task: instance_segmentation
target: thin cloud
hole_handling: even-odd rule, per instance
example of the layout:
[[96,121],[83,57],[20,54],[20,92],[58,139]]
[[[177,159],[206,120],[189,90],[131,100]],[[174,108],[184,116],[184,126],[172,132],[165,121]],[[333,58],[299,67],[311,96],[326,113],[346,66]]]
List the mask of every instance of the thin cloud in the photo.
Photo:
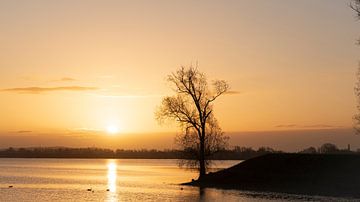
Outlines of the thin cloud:
[[283,125],[277,125],[274,127],[281,128],[324,128],[322,129],[327,128],[342,128],[342,126],[333,125],[323,124],[319,124],[307,125],[303,125],[289,124],[285,124]]
[[226,92],[225,93],[225,94],[230,95],[240,94],[242,92],[236,91],[228,91]]
[[331,125],[323,124],[316,124],[314,125],[306,125],[303,127],[310,128],[339,128],[343,126],[340,126]]
[[76,81],[76,79],[69,77],[64,77],[59,80],[61,81]]
[[62,86],[58,87],[31,87],[13,88],[4,89],[1,91],[7,92],[24,93],[37,94],[55,91],[87,91],[96,90],[99,88],[93,87],[74,86]]
[[52,80],[48,81],[50,82],[70,82],[77,81],[77,79],[69,77],[61,77],[63,78]]
[[77,79],[70,77],[63,77],[55,79],[51,79],[51,80],[41,77],[37,76],[22,76],[24,77],[19,77],[22,79],[28,81],[46,82],[68,82],[77,81]]
[[16,133],[32,133],[32,131],[26,130],[19,130],[21,131],[16,131]]
[[73,129],[68,129],[68,132],[63,136],[68,136],[80,138],[85,138],[85,139],[94,137],[95,136],[99,135],[104,133],[104,132],[98,129],[90,128],[75,128]]
[[288,124],[286,125],[277,125],[274,127],[281,128],[294,128],[299,127],[295,124]]

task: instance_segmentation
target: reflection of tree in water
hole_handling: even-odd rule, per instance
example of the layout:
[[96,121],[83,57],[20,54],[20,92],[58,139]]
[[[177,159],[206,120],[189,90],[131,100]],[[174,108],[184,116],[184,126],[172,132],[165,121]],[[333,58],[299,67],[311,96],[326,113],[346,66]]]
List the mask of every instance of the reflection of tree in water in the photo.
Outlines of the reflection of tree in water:
[[200,200],[204,200],[205,198],[204,194],[205,194],[204,188],[203,187],[199,187],[199,194]]

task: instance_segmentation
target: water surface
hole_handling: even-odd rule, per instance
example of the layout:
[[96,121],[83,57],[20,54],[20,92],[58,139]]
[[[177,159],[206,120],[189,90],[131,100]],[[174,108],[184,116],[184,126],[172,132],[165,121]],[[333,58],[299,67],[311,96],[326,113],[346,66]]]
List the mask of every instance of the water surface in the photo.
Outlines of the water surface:
[[[116,159],[17,159],[5,158],[0,160],[0,201],[161,201],[264,201],[348,201],[352,199],[282,194],[214,189],[212,188],[200,189],[196,187],[182,186],[178,184],[186,182],[197,177],[197,173],[193,171],[179,168],[176,160],[154,159],[156,160]],[[216,170],[226,168],[241,162],[239,161],[216,161],[213,169]]]

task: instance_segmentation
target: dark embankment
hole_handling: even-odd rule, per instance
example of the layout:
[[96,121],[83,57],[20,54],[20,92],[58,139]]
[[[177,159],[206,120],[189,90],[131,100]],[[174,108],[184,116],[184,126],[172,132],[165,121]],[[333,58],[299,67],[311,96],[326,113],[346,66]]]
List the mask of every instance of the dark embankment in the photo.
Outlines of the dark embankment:
[[356,155],[336,154],[332,155],[310,154],[270,154],[247,160],[230,168],[206,175],[202,180],[195,181],[185,184],[190,185],[206,187],[226,188],[259,191],[281,192],[284,193],[314,195],[351,197],[360,198],[360,156]]

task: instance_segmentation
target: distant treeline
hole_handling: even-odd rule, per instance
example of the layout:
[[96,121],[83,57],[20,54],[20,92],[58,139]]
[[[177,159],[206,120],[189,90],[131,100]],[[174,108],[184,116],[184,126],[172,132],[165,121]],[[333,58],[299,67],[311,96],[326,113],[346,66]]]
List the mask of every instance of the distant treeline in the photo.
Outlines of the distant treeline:
[[349,144],[348,147],[349,148],[343,149],[338,148],[335,144],[330,143],[326,143],[321,146],[317,148],[314,147],[310,147],[303,150],[298,153],[318,154],[360,154],[360,149],[357,149],[357,151],[351,151],[350,146]]
[[[178,150],[154,150],[156,149],[149,150],[145,149],[137,150],[129,150],[119,149],[115,150],[98,148],[78,148],[56,147],[23,148],[13,148],[11,147],[7,149],[0,150],[0,158],[108,158],[131,159],[176,159],[183,158],[182,151]],[[255,150],[249,147],[240,147],[238,146],[231,150],[225,150],[217,153],[211,158],[214,160],[244,160],[258,156],[270,153],[277,153],[282,152],[266,147],[260,147],[259,149]]]
[[[129,150],[119,149],[115,150],[91,147],[87,148],[78,148],[56,147],[19,148],[14,148],[10,147],[10,148],[0,150],[0,158],[107,158],[130,159],[182,159],[184,156],[181,150],[161,150],[151,149]],[[284,153],[281,151],[266,147],[261,147],[257,150],[250,147],[245,147],[235,146],[233,149],[220,151],[211,158],[214,160],[244,160],[270,153]],[[335,144],[327,143],[318,148],[310,147],[299,152],[300,153],[323,154],[360,154],[360,150],[354,151],[350,151],[350,148],[344,149],[339,149]]]

